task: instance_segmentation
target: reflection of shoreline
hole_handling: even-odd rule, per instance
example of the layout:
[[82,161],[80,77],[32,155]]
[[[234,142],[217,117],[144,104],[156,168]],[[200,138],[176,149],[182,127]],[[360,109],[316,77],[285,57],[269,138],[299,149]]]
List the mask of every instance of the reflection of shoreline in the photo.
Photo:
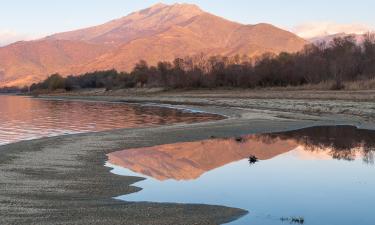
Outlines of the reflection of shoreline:
[[238,138],[213,139],[195,142],[187,142],[154,146],[152,147],[129,149],[108,154],[109,163],[129,169],[134,172],[161,180],[173,179],[176,180],[187,180],[196,179],[206,172],[225,165],[229,163],[253,156],[260,160],[266,160],[293,150],[293,154],[300,159],[318,160],[336,159],[353,160],[360,157],[367,163],[373,163],[373,159],[375,132],[359,130],[353,127],[315,127],[301,130],[281,133],[269,134],[251,135]]

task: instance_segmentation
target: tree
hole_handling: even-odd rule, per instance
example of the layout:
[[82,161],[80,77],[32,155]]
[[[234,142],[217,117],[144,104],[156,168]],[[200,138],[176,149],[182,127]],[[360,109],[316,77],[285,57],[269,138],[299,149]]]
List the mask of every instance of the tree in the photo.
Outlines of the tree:
[[368,33],[364,35],[363,48],[363,74],[368,77],[373,78],[375,77],[375,34],[373,33]]
[[143,60],[140,60],[135,66],[132,72],[132,74],[135,78],[135,80],[138,86],[143,87],[147,84],[149,73],[149,68],[147,62]]
[[44,81],[45,85],[46,86],[47,86],[49,90],[64,89],[65,89],[65,80],[61,75],[57,74],[54,74],[50,76]]

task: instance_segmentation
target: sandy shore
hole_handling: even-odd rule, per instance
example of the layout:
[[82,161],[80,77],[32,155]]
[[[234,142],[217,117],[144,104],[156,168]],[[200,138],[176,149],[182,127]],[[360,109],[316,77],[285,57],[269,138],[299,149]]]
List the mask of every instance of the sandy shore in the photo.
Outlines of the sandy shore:
[[[375,121],[375,90],[357,91],[330,91],[308,90],[289,90],[285,89],[277,90],[273,89],[269,90],[251,90],[245,89],[221,90],[163,91],[159,89],[124,89],[113,91],[106,91],[102,89],[93,89],[95,90],[65,93],[64,98],[113,101],[138,102],[144,103],[148,102],[172,104],[176,104],[229,107],[237,107],[247,109],[265,110],[288,113],[298,113],[318,115],[323,115],[325,114],[354,117],[358,117],[362,120],[373,122]],[[56,95],[49,95],[49,97],[57,97],[62,95],[60,94]]]
[[337,100],[312,98],[308,101],[296,98],[256,98],[240,96],[231,93],[220,93],[216,95],[209,93],[161,93],[155,94],[128,94],[102,93],[86,95],[54,96],[43,96],[49,98],[57,98],[81,100],[131,102],[169,104],[179,107],[227,115],[228,119],[219,121],[188,125],[184,124],[134,129],[123,129],[104,132],[62,136],[21,142],[0,147],[0,224],[222,224],[243,215],[247,211],[220,206],[173,204],[139,203],[122,202],[112,199],[112,197],[140,190],[132,184],[141,179],[136,177],[124,177],[111,174],[108,168],[103,166],[106,160],[106,153],[124,149],[185,141],[203,140],[212,137],[225,137],[256,133],[283,131],[318,125],[328,125],[343,124],[359,126],[363,128],[374,129],[374,116],[375,106],[369,97],[360,100],[348,99]]

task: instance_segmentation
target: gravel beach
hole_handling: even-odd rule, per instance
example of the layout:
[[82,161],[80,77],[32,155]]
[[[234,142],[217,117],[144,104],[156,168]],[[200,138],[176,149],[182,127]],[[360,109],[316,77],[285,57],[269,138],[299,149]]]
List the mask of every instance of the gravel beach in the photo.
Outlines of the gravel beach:
[[103,132],[69,135],[26,141],[0,146],[0,224],[173,224],[222,224],[233,220],[249,212],[239,209],[219,206],[181,204],[168,203],[164,204],[143,202],[139,203],[117,201],[113,197],[141,190],[133,184],[142,178],[128,177],[111,174],[109,168],[104,167],[108,153],[129,148],[143,147],[171,143],[202,140],[212,137],[232,137],[245,134],[275,132],[290,130],[319,125],[352,125],[362,128],[375,129],[374,117],[375,105],[372,100],[373,94],[361,99],[346,99],[312,98],[307,101],[301,98],[264,98],[231,94],[227,92],[215,95],[207,93],[191,92],[176,94],[163,92],[159,94],[121,94],[68,95],[40,96],[44,98],[72,100],[111,101],[141,103],[167,104],[174,107],[227,115],[227,119],[196,124],[179,124],[146,128],[122,129]]

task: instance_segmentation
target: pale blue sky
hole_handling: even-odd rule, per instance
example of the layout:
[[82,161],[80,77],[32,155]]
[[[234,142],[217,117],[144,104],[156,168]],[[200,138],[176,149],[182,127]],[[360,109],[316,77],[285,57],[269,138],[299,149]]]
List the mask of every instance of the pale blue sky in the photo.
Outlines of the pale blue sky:
[[271,23],[280,27],[292,30],[298,25],[308,23],[329,24],[350,24],[361,25],[372,28],[375,27],[375,1],[371,0],[358,0],[354,1],[336,0],[316,0],[312,1],[296,0],[221,0],[197,0],[175,1],[171,0],[161,1],[145,0],[139,1],[131,0],[65,0],[61,1],[47,0],[2,0],[0,4],[1,9],[0,16],[0,44],[2,38],[14,39],[33,36],[37,36],[75,29],[100,24],[116,18],[124,16],[131,12],[145,8],[158,2],[169,4],[177,2],[193,3],[199,5],[204,10],[231,20],[248,24],[253,24],[261,22]]

